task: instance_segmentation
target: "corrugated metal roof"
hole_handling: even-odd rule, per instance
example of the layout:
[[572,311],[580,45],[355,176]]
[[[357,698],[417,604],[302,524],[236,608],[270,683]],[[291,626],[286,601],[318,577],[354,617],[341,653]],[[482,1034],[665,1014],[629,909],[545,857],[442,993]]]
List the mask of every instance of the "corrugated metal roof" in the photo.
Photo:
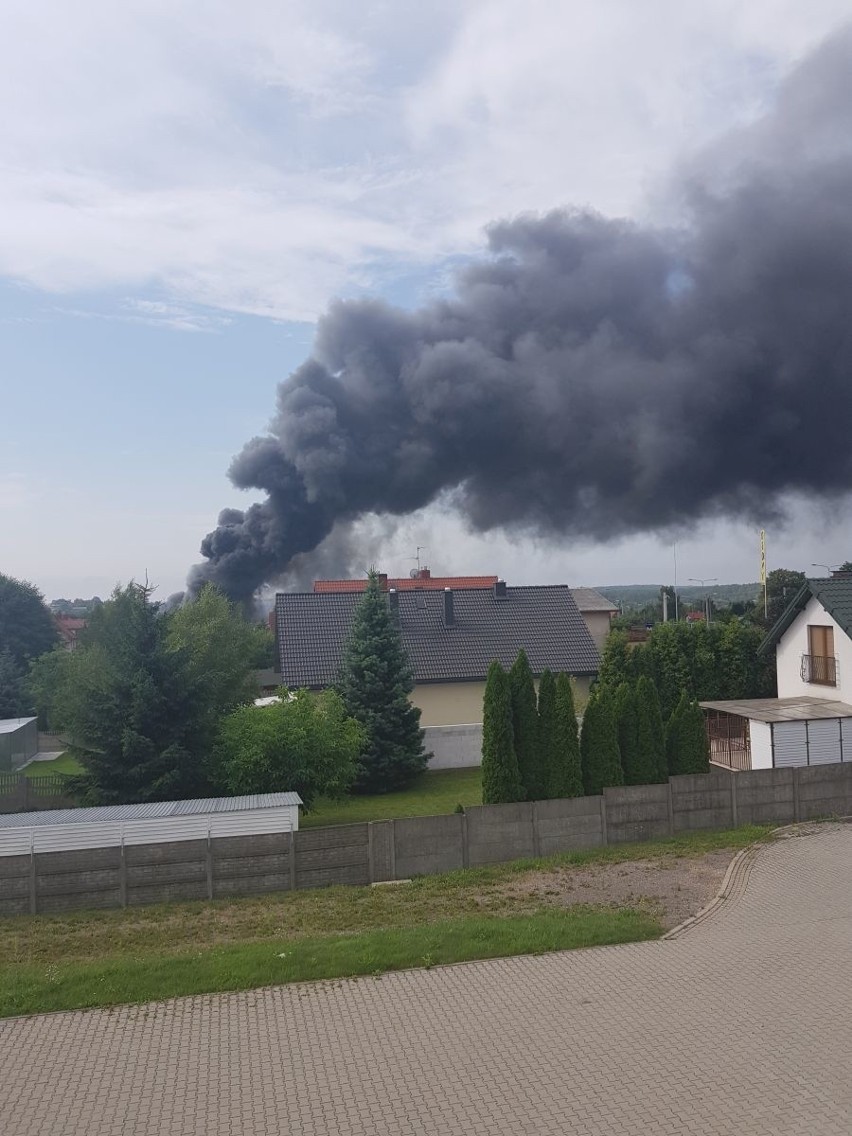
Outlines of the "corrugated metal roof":
[[827,719],[852,718],[852,706],[836,700],[803,696],[778,699],[733,700],[723,701],[703,701],[699,704],[704,708],[711,709],[746,718],[767,722],[801,721]]
[[181,816],[199,816],[302,805],[301,799],[294,791],[234,797],[212,798],[165,802],[158,802],[6,814],[0,814],[0,828],[55,826],[73,824],[116,823]]
[[35,721],[35,717],[27,717],[23,718],[5,719],[0,720],[0,734],[9,733],[14,732]]
[[[507,587],[505,598],[497,598],[491,589],[462,589],[453,591],[454,619],[449,628],[444,621],[444,593],[432,590],[398,593],[399,623],[402,641],[411,661],[416,683],[483,680],[494,659],[509,668],[521,647],[526,650],[533,673],[539,675],[546,668],[578,675],[595,674],[601,665],[597,649],[567,585]],[[330,686],[338,679],[342,654],[360,595],[356,593],[287,593],[276,596],[276,622],[283,683],[291,688]]]

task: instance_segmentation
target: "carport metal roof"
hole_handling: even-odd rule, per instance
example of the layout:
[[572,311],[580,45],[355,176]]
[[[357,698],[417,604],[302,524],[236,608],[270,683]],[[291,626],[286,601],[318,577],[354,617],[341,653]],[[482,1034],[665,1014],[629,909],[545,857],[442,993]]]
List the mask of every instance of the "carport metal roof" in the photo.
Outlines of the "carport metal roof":
[[699,704],[704,708],[764,722],[777,722],[845,718],[852,718],[852,706],[832,699],[803,696],[786,698],[718,701],[703,701]]

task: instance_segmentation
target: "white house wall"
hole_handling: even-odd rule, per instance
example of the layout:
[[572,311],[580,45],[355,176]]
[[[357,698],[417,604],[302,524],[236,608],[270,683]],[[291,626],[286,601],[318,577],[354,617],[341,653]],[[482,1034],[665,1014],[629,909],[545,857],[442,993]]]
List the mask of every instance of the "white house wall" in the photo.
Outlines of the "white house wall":
[[771,725],[766,722],[750,719],[749,724],[751,768],[756,769],[772,768],[773,764]]
[[[809,696],[848,702],[852,702],[852,640],[823,607],[816,598],[812,597],[806,606],[783,635],[776,648],[776,662],[778,698]],[[837,686],[832,686],[805,682],[801,676],[802,656],[809,654],[808,625],[831,626],[834,630],[834,646],[837,663]]]

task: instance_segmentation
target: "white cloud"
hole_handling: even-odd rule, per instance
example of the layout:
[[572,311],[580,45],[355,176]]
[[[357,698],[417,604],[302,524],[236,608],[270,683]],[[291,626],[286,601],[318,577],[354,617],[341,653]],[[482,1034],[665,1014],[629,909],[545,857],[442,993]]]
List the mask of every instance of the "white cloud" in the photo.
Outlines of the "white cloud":
[[674,156],[733,123],[749,119],[771,92],[773,79],[849,12],[846,0],[813,0],[806,10],[789,0],[707,0],[686,5],[675,0],[575,0],[475,0],[462,6],[443,0],[425,6],[412,0],[248,0],[236,6],[227,0],[89,0],[70,6],[57,0],[13,0],[0,45],[0,274],[52,291],[160,288],[178,304],[199,304],[290,319],[313,319],[334,293],[383,287],[397,269],[426,265],[477,246],[483,225],[496,216],[572,202],[628,214],[644,209]]

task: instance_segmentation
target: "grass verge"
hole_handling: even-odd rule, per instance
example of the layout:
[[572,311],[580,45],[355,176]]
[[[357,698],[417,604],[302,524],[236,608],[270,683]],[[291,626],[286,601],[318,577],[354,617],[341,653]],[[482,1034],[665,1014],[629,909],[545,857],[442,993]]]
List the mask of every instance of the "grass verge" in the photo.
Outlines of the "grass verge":
[[71,753],[63,753],[53,760],[30,762],[22,771],[27,778],[36,778],[57,774],[68,774],[77,775],[84,772],[82,765]]
[[658,920],[641,911],[575,908],[514,917],[469,917],[420,926],[375,930],[355,935],[334,935],[246,944],[185,955],[115,960],[103,963],[82,962],[6,968],[0,988],[0,1016],[145,1002],[192,994],[242,990],[302,981],[379,974],[401,969],[644,940],[660,935]]
[[733,851],[770,836],[771,827],[745,826],[736,830],[684,834],[662,841],[594,849],[431,876],[392,887],[340,887],[215,901],[0,919],[0,1015],[106,1005],[312,979],[374,973],[401,968],[643,939],[660,934],[657,912],[631,900],[629,907],[565,907],[558,881],[566,869],[641,860],[669,868],[677,860],[723,849]]
[[300,821],[300,827],[304,828],[378,820],[451,813],[459,803],[466,807],[481,804],[481,769],[476,768],[438,770],[425,773],[411,786],[404,790],[385,794],[354,796],[340,800],[318,799],[310,813],[304,814]]

